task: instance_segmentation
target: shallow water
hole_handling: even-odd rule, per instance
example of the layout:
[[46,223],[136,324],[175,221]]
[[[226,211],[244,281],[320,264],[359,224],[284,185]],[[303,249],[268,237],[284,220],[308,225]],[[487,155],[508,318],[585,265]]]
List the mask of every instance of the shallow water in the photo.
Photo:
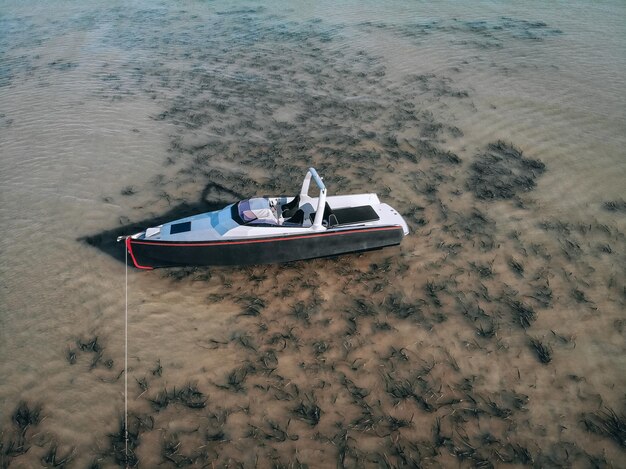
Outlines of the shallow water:
[[[2,2],[0,14],[0,462],[18,467],[58,463],[69,455],[68,467],[115,466],[121,455],[115,435],[123,415],[124,265],[110,240],[132,224],[193,207],[220,205],[246,195],[295,192],[308,166],[317,166],[332,193],[375,192],[405,215],[413,233],[400,246],[373,253],[277,266],[129,271],[129,429],[139,437],[131,446],[141,467],[195,464],[348,466],[405,465],[448,466],[452,464],[625,465],[622,428],[625,418],[626,186],[626,65],[623,3],[459,2],[434,7],[427,2],[307,3],[184,3],[66,2]],[[20,402],[40,411],[29,426]],[[514,147],[522,151],[524,160],[509,157]]]

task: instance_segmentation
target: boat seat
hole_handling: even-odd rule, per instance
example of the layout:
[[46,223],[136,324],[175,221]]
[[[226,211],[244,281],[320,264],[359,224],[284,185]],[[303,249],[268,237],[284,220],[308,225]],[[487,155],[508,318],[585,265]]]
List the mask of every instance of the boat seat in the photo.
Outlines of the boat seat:
[[288,203],[281,206],[282,216],[283,218],[287,218],[292,217],[294,216],[299,206],[300,199],[300,195],[298,194],[292,201]]
[[[329,206],[327,201],[324,207],[324,215],[321,220],[328,223],[328,220],[333,213],[333,209],[330,208],[330,204]],[[309,216],[310,220],[311,218],[311,223],[315,222],[315,214],[318,212],[312,212]]]
[[[322,220],[324,225],[328,225],[329,220],[331,215],[335,214],[326,201],[324,212]],[[311,223],[314,223],[316,212],[311,212],[310,217]]]
[[292,217],[284,221],[284,224],[302,225],[304,221],[304,212],[302,209],[298,209]]
[[[324,211],[323,222],[329,227],[376,221],[380,219],[378,215],[372,206],[368,205],[335,209],[331,210],[327,203]],[[310,215],[312,223],[315,217],[315,212]]]

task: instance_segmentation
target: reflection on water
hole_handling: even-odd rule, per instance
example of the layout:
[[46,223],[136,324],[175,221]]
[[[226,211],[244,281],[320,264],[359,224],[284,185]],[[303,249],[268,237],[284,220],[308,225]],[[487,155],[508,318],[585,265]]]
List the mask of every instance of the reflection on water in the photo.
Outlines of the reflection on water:
[[[280,5],[201,3],[78,4],[60,1],[55,8],[37,2],[6,5],[0,21],[0,174],[1,187],[0,465],[103,466],[137,462],[143,466],[228,465],[400,466],[468,464],[624,465],[625,289],[625,107],[624,6],[619,3],[558,5],[471,3],[456,5],[331,3]],[[317,168],[332,193],[375,192],[403,213],[413,232],[400,246],[373,253],[275,266],[129,271],[129,453],[125,454],[123,421],[124,265],[114,237],[140,223],[219,206],[248,195],[293,193],[309,165]]]

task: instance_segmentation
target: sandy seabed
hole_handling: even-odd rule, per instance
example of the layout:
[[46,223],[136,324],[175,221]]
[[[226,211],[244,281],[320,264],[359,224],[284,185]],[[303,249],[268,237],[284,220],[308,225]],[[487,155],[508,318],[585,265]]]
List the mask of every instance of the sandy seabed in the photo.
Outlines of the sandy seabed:
[[[47,20],[40,10],[28,15],[18,9],[2,21],[4,64],[0,70],[3,187],[1,271],[4,281],[0,359],[0,467],[439,467],[459,466],[622,467],[626,462],[625,220],[622,97],[605,111],[622,117],[612,124],[579,111],[585,98],[560,106],[550,100],[575,72],[553,61],[574,42],[567,20],[485,11],[484,19],[439,11],[439,18],[350,17],[350,21],[299,17],[299,9],[278,13],[271,6],[159,5],[71,8]],[[309,166],[317,167],[332,195],[373,191],[403,214],[412,232],[399,246],[376,252],[271,266],[129,270],[128,450],[124,430],[124,251],[114,238],[152,224],[211,209],[257,194],[294,194]],[[604,154],[592,163],[584,133],[598,130]],[[602,98],[609,103],[613,88],[624,81],[604,87]],[[515,101],[517,95],[533,96],[535,104]]]

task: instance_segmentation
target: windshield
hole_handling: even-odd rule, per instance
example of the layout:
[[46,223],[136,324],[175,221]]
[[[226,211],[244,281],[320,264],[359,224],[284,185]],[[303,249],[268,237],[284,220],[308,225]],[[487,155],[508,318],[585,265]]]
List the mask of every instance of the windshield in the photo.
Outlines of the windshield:
[[273,211],[267,198],[252,198],[243,200],[238,203],[238,214],[245,225],[252,222],[259,223],[277,224],[278,222],[275,214]]

